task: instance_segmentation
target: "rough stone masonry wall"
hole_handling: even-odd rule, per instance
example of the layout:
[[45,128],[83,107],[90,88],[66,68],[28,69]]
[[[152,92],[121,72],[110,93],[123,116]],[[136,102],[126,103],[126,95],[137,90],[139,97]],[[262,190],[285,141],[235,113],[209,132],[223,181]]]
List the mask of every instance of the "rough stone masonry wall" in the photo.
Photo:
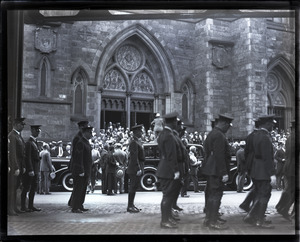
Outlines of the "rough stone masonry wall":
[[235,43],[233,56],[234,58],[234,79],[232,83],[232,88],[234,91],[232,96],[233,112],[235,119],[234,123],[236,127],[239,127],[239,130],[232,128],[233,135],[243,139],[253,130],[254,124],[253,118],[257,118],[258,115],[265,114],[267,113],[267,99],[265,82],[267,66],[266,53],[265,19],[244,18],[246,19],[239,19],[232,24],[232,30],[234,34]]
[[196,120],[200,120],[203,122],[199,125],[202,132],[203,131],[211,131],[211,120],[217,117],[219,113],[231,113],[231,66],[223,68],[218,68],[212,64],[213,52],[213,47],[209,40],[230,40],[229,22],[210,19],[207,19],[198,23],[196,29],[196,47],[195,52],[197,53],[195,61],[195,71],[197,75],[196,89],[197,95],[195,107],[196,107]]
[[[180,89],[181,84],[187,76],[191,75],[191,64],[193,57],[193,29],[194,25],[186,22],[166,20],[144,20],[140,21],[120,21],[98,22],[74,22],[74,24],[63,23],[58,27],[50,27],[57,32],[57,50],[46,55],[51,66],[50,83],[51,81],[48,99],[57,103],[53,104],[38,104],[52,111],[50,113],[41,112],[33,107],[37,104],[27,102],[23,103],[22,113],[26,116],[32,116],[41,121],[49,130],[49,132],[55,134],[58,130],[63,132],[58,133],[54,136],[60,137],[61,133],[67,137],[72,136],[75,131],[69,128],[75,124],[70,119],[73,107],[73,88],[71,82],[72,76],[78,67],[83,67],[87,73],[90,85],[87,88],[87,96],[86,113],[93,126],[96,119],[97,101],[96,92],[97,90],[95,77],[99,58],[106,49],[109,44],[120,32],[126,30],[130,25],[140,24],[155,37],[165,51],[172,65],[174,78],[173,88],[172,91]],[[38,26],[32,25],[25,25],[24,38],[24,71],[23,90],[22,99],[36,99],[39,95],[39,67],[37,64],[43,55],[39,51],[34,48],[34,41],[35,31]],[[171,104],[173,108],[181,112],[181,106],[176,105],[182,100],[180,94],[178,98],[176,95]],[[53,120],[59,123],[63,120],[64,132],[50,121]],[[59,99],[60,94],[67,95],[64,100]],[[64,118],[62,118],[60,110],[64,110],[63,112]],[[59,104],[62,100],[65,104]]]

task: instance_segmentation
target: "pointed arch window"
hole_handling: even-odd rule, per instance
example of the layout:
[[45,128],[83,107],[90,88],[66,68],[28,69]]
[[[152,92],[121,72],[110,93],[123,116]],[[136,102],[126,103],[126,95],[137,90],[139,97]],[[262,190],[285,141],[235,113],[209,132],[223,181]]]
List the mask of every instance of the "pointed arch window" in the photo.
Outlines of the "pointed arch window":
[[77,70],[73,76],[73,77],[72,81],[74,86],[73,85],[74,90],[73,101],[73,113],[74,115],[85,116],[86,109],[85,107],[86,101],[86,97],[87,83],[88,83],[87,79],[87,75],[84,70],[80,68],[78,71]]
[[50,73],[50,69],[51,69],[49,60],[48,59],[45,55],[41,60],[40,62],[39,75],[39,96],[42,97],[48,97],[50,96],[50,92],[49,91],[51,90],[50,85],[50,78],[51,80]]
[[188,120],[189,118],[190,109],[189,106],[190,108],[191,92],[189,86],[185,83],[182,87],[182,94],[183,92],[182,99],[182,115],[184,120]]

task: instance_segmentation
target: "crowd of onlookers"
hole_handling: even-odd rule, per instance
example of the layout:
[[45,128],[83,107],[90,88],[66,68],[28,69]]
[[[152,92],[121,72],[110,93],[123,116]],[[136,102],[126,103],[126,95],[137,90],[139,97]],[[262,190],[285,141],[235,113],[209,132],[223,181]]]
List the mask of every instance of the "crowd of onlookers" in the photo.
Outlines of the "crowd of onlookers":
[[[112,146],[119,145],[123,151],[127,152],[129,141],[132,136],[132,133],[129,128],[124,128],[120,126],[117,127],[110,122],[107,129],[101,129],[99,133],[93,132],[93,136],[90,142],[92,146],[93,150],[98,151],[100,155],[105,146]],[[53,141],[48,143],[50,147],[50,151],[51,157],[62,157],[71,158],[72,143],[70,142],[63,143],[62,141]],[[189,132],[185,131],[185,133],[182,138],[183,142],[186,144],[196,144],[203,145],[204,142],[208,133],[206,132],[197,132],[199,131]],[[271,132],[274,148],[274,156],[278,149],[284,150],[284,146],[287,139],[289,135],[289,132],[280,131],[276,129]],[[143,129],[143,134],[141,139],[143,143],[155,142],[156,138],[155,132],[154,132],[152,127],[148,130]],[[231,155],[235,156],[237,151],[240,149],[240,140],[229,140],[229,144],[231,149]],[[282,189],[281,183],[278,183],[278,189]],[[95,181],[92,181],[91,187],[94,187]],[[276,159],[274,164],[277,165]],[[100,170],[100,162],[98,167]]]
[[[117,127],[110,123],[107,129],[101,129],[99,133],[93,132],[93,136],[90,142],[95,145],[97,149],[102,150],[105,144],[112,145],[117,143],[122,145],[124,151],[126,149],[129,143],[129,140],[132,135],[132,133],[129,128]],[[63,143],[62,141],[53,141],[49,143],[52,157],[64,157],[71,158],[71,148],[72,143],[70,142]],[[206,138],[208,132],[197,132],[199,131],[189,132],[185,131],[185,133],[182,138],[183,142],[187,144],[198,144],[202,145]],[[275,152],[281,143],[285,144],[285,143],[289,135],[289,132],[280,131],[276,129],[271,132],[273,142]],[[154,132],[150,127],[149,131],[144,129],[142,138],[141,139],[143,143],[155,142],[156,137]],[[229,144],[231,148],[231,155],[235,155],[240,146],[240,140],[229,140]]]

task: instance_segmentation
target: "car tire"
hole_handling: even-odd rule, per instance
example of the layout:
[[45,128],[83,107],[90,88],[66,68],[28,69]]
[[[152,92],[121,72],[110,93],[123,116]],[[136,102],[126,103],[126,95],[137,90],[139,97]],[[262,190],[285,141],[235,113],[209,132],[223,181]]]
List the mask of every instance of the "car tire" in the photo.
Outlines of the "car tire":
[[145,172],[142,176],[140,181],[141,187],[144,191],[155,191],[156,189],[156,184],[158,180],[158,179],[155,174],[155,172],[151,171],[145,171]]
[[68,191],[72,191],[73,189],[73,180],[72,175],[71,173],[67,173],[63,176],[62,181],[62,185],[64,189]]
[[[251,189],[253,185],[253,182],[250,176],[247,174],[245,177],[245,181],[243,190],[246,191]],[[235,185],[235,190],[237,189],[238,181],[238,175],[237,172],[234,179],[235,183],[234,183]]]

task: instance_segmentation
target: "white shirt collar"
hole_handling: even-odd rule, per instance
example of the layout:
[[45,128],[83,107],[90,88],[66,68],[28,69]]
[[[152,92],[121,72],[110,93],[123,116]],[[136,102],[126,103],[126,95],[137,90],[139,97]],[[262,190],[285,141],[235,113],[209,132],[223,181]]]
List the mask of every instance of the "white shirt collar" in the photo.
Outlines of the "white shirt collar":
[[19,136],[20,134],[20,132],[15,129],[13,129]]

